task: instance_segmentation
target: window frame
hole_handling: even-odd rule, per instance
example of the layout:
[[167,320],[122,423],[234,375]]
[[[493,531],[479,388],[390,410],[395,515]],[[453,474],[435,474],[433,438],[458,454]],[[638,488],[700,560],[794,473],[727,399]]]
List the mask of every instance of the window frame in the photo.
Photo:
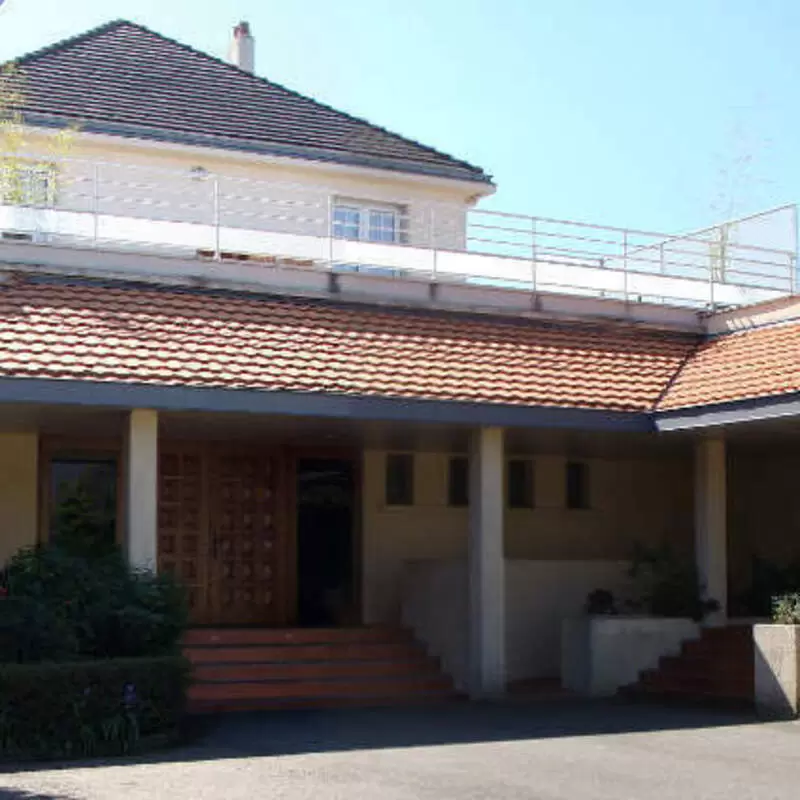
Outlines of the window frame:
[[[384,506],[390,508],[407,508],[415,506],[415,494],[416,460],[413,452],[391,451],[385,454],[383,482],[383,494]],[[405,464],[409,474],[404,478],[407,483],[408,496],[399,499],[392,495],[392,489],[390,483],[391,464],[395,459]]]
[[22,160],[19,164],[12,165],[12,170],[20,173],[18,178],[21,197],[17,200],[7,194],[13,192],[15,188],[9,187],[6,191],[0,184],[0,204],[24,208],[52,208],[56,207],[57,181],[57,168],[53,163]]
[[[506,460],[506,507],[510,510],[532,510],[536,508],[536,502],[535,479],[536,472],[534,459],[529,457],[513,457]],[[521,503],[516,502],[512,492],[513,487],[512,478],[512,465],[520,464],[525,466],[524,475],[525,479],[523,485],[525,488],[524,498],[525,502]]]
[[[376,244],[400,244],[406,241],[404,221],[405,217],[405,207],[388,203],[375,202],[367,200],[359,200],[351,198],[335,197],[332,201],[331,211],[330,234],[333,238],[348,241],[355,241]],[[392,214],[391,238],[371,238],[372,214]],[[356,214],[358,231],[356,236],[336,232],[340,224],[337,218],[337,214],[340,210]],[[352,226],[353,222],[347,223],[341,222],[342,227]]]
[[566,462],[564,475],[565,481],[565,505],[568,510],[586,511],[591,509],[591,472],[589,462],[585,460],[571,459]]
[[[447,460],[447,482],[446,480],[447,492],[446,500],[448,508],[468,508],[470,504],[470,466],[469,457],[465,455],[450,455]],[[454,482],[454,477],[456,473],[453,466],[458,464],[460,470],[463,464],[463,487],[456,486]],[[463,495],[459,490],[463,489]]]

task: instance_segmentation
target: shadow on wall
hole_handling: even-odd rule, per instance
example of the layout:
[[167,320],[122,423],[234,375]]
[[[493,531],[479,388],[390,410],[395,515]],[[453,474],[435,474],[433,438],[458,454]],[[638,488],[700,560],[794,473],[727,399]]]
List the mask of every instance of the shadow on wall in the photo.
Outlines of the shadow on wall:
[[25,790],[4,788],[0,787],[0,800],[74,800],[74,796],[36,792],[29,792]]
[[[83,762],[81,768],[101,767],[139,763],[179,763],[275,756],[438,746],[442,745],[542,740],[569,737],[612,735],[653,731],[716,728],[757,722],[753,715],[686,709],[648,707],[605,701],[562,700],[538,702],[455,703],[424,708],[313,711],[295,710],[258,712],[189,718],[189,742],[182,747],[145,756]],[[76,763],[22,764],[13,771],[75,769]],[[39,795],[12,794],[7,797],[35,797]]]

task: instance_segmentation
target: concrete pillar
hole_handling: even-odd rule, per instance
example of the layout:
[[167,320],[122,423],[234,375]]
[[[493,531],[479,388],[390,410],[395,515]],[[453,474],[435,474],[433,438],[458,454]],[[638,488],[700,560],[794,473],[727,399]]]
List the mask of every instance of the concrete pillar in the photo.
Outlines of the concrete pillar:
[[706,620],[712,624],[724,624],[727,614],[727,553],[726,488],[726,450],[724,438],[702,438],[695,445],[695,538],[696,560],[700,581],[704,585],[706,596],[720,603],[720,612],[710,615]]
[[125,509],[127,554],[131,566],[156,570],[157,564],[157,487],[158,465],[158,415],[156,411],[144,409],[135,409],[129,413],[125,441],[125,462],[126,502]]
[[473,432],[470,463],[469,582],[470,693],[474,697],[488,697],[501,695],[505,690],[505,660],[506,652],[505,629],[505,571],[503,526],[504,504],[504,434],[502,428],[482,428]]

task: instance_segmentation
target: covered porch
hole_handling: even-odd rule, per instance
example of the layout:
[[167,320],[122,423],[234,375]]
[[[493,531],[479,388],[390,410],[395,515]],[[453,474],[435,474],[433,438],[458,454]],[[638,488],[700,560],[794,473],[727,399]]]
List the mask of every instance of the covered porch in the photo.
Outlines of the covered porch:
[[20,546],[46,540],[62,507],[78,490],[110,518],[109,528],[136,566],[175,571],[188,588],[194,625],[215,628],[317,629],[408,626],[462,688],[477,696],[502,693],[510,682],[558,676],[561,670],[559,635],[563,619],[582,613],[588,593],[600,587],[624,594],[633,545],[668,542],[688,559],[695,558],[709,597],[721,603],[714,623],[745,614],[754,558],[787,565],[800,551],[789,530],[800,507],[787,480],[800,453],[795,427],[786,423],[699,433],[658,434],[618,430],[485,426],[303,416],[17,404],[2,407],[0,510],[3,526],[0,554],[4,561]]

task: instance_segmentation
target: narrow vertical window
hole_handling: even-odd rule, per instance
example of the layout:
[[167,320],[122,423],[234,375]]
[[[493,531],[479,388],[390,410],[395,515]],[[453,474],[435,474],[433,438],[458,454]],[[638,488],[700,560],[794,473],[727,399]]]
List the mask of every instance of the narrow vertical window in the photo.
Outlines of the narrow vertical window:
[[467,457],[453,457],[449,459],[448,482],[448,505],[452,507],[464,507],[469,505],[469,461]]
[[576,461],[569,461],[566,466],[566,494],[567,508],[572,509],[588,509],[590,506],[589,473],[588,463]]
[[507,506],[512,509],[530,509],[534,507],[534,472],[532,459],[513,459],[508,462],[507,485]]
[[385,501],[387,505],[402,506],[413,506],[414,498],[413,486],[414,482],[414,460],[412,454],[388,454],[386,460],[385,485]]

